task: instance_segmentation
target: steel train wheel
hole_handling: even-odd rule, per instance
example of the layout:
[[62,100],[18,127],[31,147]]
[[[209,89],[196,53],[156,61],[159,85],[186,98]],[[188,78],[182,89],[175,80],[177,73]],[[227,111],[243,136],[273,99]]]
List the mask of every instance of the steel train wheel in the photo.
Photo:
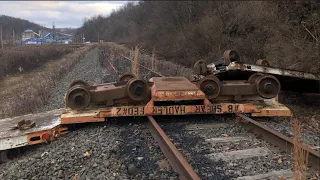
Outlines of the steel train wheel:
[[148,96],[149,92],[148,83],[146,81],[139,79],[132,79],[128,81],[126,85],[126,90],[128,95],[132,100],[139,101],[143,100]]
[[81,85],[77,85],[75,86],[74,86],[67,91],[66,98],[66,105],[72,109],[77,110],[82,110],[89,106],[89,105],[91,101],[91,96],[89,91],[85,86]]
[[127,82],[131,79],[135,78],[135,75],[131,73],[125,73],[122,75],[121,76],[119,79],[120,82]]
[[220,92],[220,81],[217,77],[213,77],[207,78],[207,77],[202,80],[201,79],[200,86],[200,90],[204,92],[207,98],[211,100],[219,96]]
[[269,99],[276,97],[279,94],[281,87],[280,83],[277,78],[271,75],[265,75],[263,76],[258,78],[255,83],[256,85],[257,90],[259,95],[264,98]]
[[233,50],[226,50],[224,53],[223,57],[225,65],[228,65],[232,62],[236,61],[240,61],[240,56],[237,51]]
[[203,60],[198,60],[194,65],[194,66],[193,70],[195,74],[200,75],[204,75],[206,74],[208,70],[207,69],[207,63]]
[[69,86],[69,89],[73,87],[73,86],[80,85],[85,86],[83,87],[89,88],[90,86],[86,81],[82,80],[77,80],[73,81]]
[[253,83],[255,83],[256,79],[258,79],[258,78],[263,76],[265,74],[259,73],[255,73],[253,74],[248,78],[248,82]]

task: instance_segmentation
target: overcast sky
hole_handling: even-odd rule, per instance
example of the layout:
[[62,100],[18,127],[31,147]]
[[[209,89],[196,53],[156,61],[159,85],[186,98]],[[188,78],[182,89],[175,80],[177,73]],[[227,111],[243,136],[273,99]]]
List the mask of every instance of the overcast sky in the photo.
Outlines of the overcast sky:
[[81,26],[83,22],[84,18],[88,18],[94,15],[99,14],[107,15],[112,12],[113,9],[117,9],[129,1],[67,1],[69,2],[63,1],[0,1],[0,14],[19,18],[28,20],[47,27],[51,28],[54,21],[56,28],[69,27],[76,28]]

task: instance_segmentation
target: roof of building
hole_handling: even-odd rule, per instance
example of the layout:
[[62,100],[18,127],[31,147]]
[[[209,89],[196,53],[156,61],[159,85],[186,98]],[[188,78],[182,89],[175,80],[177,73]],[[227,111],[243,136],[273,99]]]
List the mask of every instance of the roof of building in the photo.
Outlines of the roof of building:
[[32,30],[28,29],[24,31],[26,33],[35,32]]

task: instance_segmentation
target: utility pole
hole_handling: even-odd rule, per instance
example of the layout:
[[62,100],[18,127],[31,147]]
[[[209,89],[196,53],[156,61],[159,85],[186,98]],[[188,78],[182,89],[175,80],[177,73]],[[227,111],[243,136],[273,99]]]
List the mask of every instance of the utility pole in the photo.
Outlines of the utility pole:
[[54,41],[55,37],[55,23],[53,21],[53,25],[52,29],[53,33],[52,32],[53,39]]
[[15,44],[15,33],[13,28],[13,47]]
[[1,49],[3,49],[3,39],[2,34],[3,36],[3,29],[1,24],[0,38],[1,42]]

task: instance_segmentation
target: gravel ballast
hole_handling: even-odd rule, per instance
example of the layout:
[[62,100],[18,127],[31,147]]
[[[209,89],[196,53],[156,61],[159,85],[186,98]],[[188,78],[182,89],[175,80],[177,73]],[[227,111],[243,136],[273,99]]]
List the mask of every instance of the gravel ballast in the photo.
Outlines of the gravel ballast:
[[[176,175],[172,169],[159,169],[158,162],[165,159],[160,149],[153,139],[145,123],[132,120],[125,118],[120,121],[114,121],[103,123],[93,123],[71,126],[69,133],[47,144],[42,144],[25,147],[21,155],[6,163],[0,164],[0,168],[4,170],[0,172],[0,179],[87,179],[170,179],[175,179]],[[38,111],[40,112],[64,107],[63,97],[70,83],[75,80],[80,79],[87,81],[90,85],[114,81],[120,76],[111,69],[102,67],[99,58],[99,49],[97,48],[88,52],[85,56],[56,86],[50,93],[49,103]],[[119,60],[118,66],[123,66],[128,65],[126,61]]]
[[53,88],[49,94],[49,97],[48,104],[39,110],[39,112],[44,111],[46,111],[59,108],[64,107],[64,102],[63,97],[67,90],[70,84],[75,80],[84,80],[88,82],[88,83],[92,85],[102,83],[104,75],[107,73],[105,69],[100,66],[99,57],[99,50],[100,49],[96,48],[87,53],[83,59],[71,69],[69,73]]
[[[181,149],[183,154],[191,165],[202,179],[232,179],[244,176],[250,176],[267,173],[267,172],[290,169],[290,158],[289,154],[273,151],[271,145],[260,139],[255,138],[239,125],[235,121],[236,117],[225,115],[223,116],[204,116],[203,118],[195,117],[187,117],[183,120],[167,121],[159,121],[161,126],[169,137],[172,138],[176,146]],[[261,148],[262,146],[271,150],[271,154],[266,156],[245,158],[225,161],[216,161],[211,159],[206,155],[213,153],[229,152],[248,149]],[[245,137],[245,139],[237,142],[217,143],[212,144],[206,140],[211,138],[218,138],[231,137]],[[189,125],[195,126],[210,125],[210,128],[207,129],[191,130],[186,127]]]

